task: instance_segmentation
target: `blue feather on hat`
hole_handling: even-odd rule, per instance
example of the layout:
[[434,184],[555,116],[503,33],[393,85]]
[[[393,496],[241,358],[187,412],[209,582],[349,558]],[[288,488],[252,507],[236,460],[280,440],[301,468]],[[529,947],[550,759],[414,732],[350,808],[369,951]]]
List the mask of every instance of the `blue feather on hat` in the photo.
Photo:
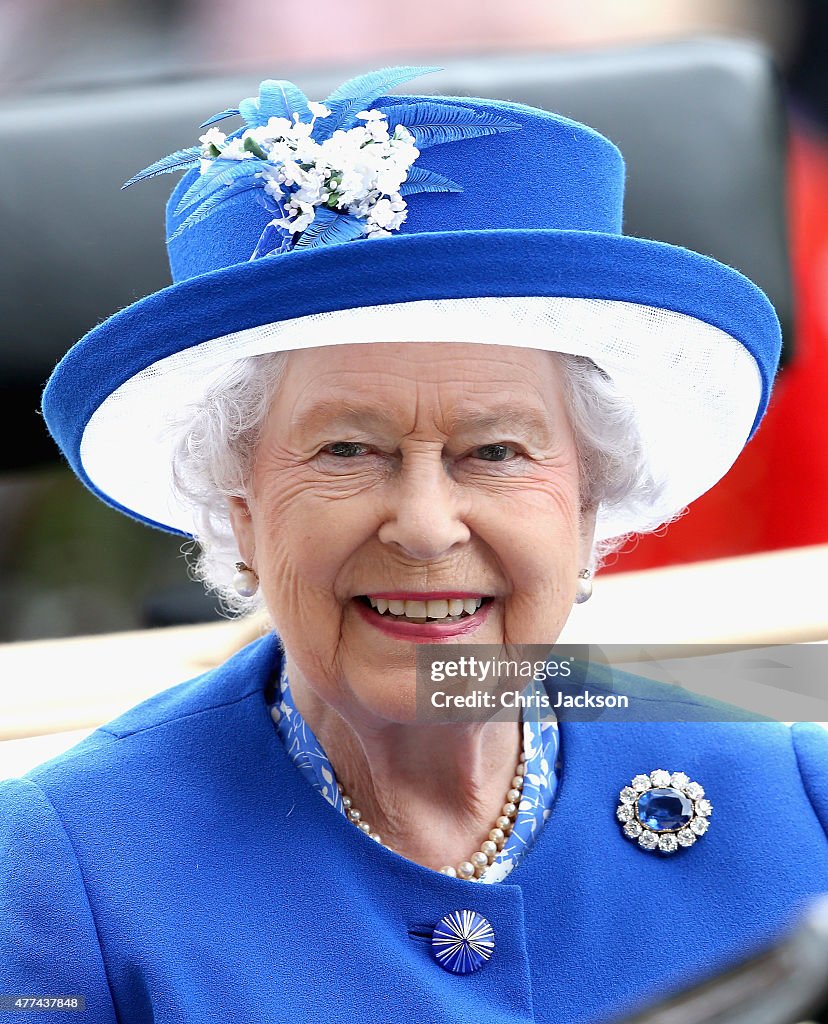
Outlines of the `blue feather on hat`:
[[[161,174],[200,168],[200,173],[180,198],[174,211],[177,216],[189,211],[169,238],[168,242],[212,214],[223,202],[246,192],[254,192],[261,206],[280,217],[267,224],[250,258],[281,254],[294,248],[303,249],[354,240],[366,235],[366,217],[332,203],[316,205],[311,222],[300,231],[289,231],[285,205],[265,188],[269,178],[262,170],[279,166],[280,160],[271,160],[248,132],[267,127],[272,118],[283,118],[292,124],[311,124],[309,139],[319,145],[364,123],[360,116],[371,112],[386,121],[389,139],[406,139],[419,151],[429,147],[519,129],[521,125],[492,113],[458,105],[419,100],[412,102],[385,96],[388,90],[418,76],[443,69],[436,67],[399,66],[381,69],[352,78],[338,87],[319,105],[311,103],[300,88],[288,81],[267,79],[260,84],[258,96],[244,99],[237,108],[226,109],[206,119],[199,127],[208,128],[232,116],[242,116],[244,126],[223,137],[225,142],[245,138],[243,158],[222,156],[222,150],[213,143],[182,149],[151,164],[124,183],[123,188]],[[426,192],[463,192],[463,186],[444,175],[412,164],[396,192],[373,195],[374,201],[381,198],[396,199],[398,213],[405,207],[404,197]],[[313,108],[325,108],[326,112],[317,117]]]

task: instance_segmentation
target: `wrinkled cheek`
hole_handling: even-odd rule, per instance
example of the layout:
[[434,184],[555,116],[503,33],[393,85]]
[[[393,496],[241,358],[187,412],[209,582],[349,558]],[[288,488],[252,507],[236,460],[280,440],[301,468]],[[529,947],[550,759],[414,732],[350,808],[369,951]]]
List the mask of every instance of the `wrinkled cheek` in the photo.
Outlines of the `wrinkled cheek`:
[[543,582],[543,586],[530,589],[526,586],[526,581],[517,581],[517,590],[505,597],[503,610],[503,634],[505,642],[515,644],[554,644],[571,610],[572,599],[563,580],[558,573],[553,573],[552,578],[547,577]]
[[320,677],[328,675],[339,658],[343,635],[346,631],[344,610],[334,598],[331,589],[322,590],[309,585],[294,565],[282,574],[279,581],[268,588],[265,597],[274,627],[285,645],[301,664]]
[[518,644],[532,642],[530,638],[536,635],[538,629],[542,624],[542,618],[538,613],[538,607],[537,602],[531,601],[524,596],[517,594],[507,595],[505,602],[503,624],[503,635],[506,642]]
[[313,660],[319,670],[329,671],[341,641],[345,609],[336,596],[342,591],[340,577],[349,554],[346,538],[333,535],[329,529],[319,529],[315,522],[294,523],[295,529],[285,529],[286,523],[273,519],[264,542],[264,559],[266,579],[262,581],[264,595],[274,626],[289,650],[305,650],[304,665]]
[[319,531],[307,517],[301,520],[287,516],[283,517],[272,517],[265,527],[257,547],[267,564],[267,570],[279,588],[285,590],[299,591],[304,589],[330,592],[337,567],[337,551],[333,544],[330,532]]

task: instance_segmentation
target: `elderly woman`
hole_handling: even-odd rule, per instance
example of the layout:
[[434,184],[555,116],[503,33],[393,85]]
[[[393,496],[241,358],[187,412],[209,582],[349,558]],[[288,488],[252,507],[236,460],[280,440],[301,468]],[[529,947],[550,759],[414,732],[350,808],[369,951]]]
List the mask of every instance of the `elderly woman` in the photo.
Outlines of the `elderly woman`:
[[[692,694],[627,676],[622,686],[662,712],[652,720],[584,721],[531,709],[459,719],[420,714],[416,654],[554,644],[574,605],[590,597],[591,576],[618,539],[670,520],[725,473],[763,417],[779,353],[778,322],[764,294],[734,270],[682,249],[620,234],[624,163],[615,146],[589,128],[530,106],[484,99],[387,95],[388,89],[430,69],[396,68],[357,77],[317,104],[290,82],[264,81],[258,96],[205,122],[202,139],[135,176],[185,169],[167,209],[173,284],[96,326],[60,363],[43,397],[48,425],[79,477],[105,501],[140,520],[200,541],[199,574],[238,609],[264,604],[275,628],[214,670],[141,703],[57,758],[0,785],[0,985],[3,994],[41,998],[39,1018],[62,1020],[67,1005],[97,1024],[268,1021],[580,1022],[607,1019],[691,983],[776,936],[828,884],[828,737],[816,726],[725,720]],[[245,123],[227,134],[215,124],[234,115]]]

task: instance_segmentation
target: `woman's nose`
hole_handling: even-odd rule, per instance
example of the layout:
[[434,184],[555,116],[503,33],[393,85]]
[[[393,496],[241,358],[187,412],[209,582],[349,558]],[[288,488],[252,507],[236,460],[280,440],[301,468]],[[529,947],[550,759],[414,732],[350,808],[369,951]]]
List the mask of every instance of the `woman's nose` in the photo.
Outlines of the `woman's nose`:
[[471,532],[462,519],[457,486],[447,471],[441,453],[436,451],[414,453],[404,456],[386,518],[378,532],[379,539],[384,543],[395,545],[411,557],[424,561],[438,559],[457,544],[468,540]]

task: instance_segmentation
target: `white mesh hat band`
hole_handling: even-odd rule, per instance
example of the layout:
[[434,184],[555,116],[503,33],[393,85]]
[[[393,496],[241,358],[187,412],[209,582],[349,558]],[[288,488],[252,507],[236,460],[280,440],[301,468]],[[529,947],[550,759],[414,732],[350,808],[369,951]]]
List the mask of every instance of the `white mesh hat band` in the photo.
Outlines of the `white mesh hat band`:
[[175,442],[168,429],[185,405],[198,402],[212,381],[223,374],[231,361],[258,354],[340,344],[419,341],[463,342],[534,348],[589,356],[611,376],[636,407],[639,426],[652,476],[664,486],[657,504],[645,514],[599,508],[596,541],[652,528],[709,489],[726,473],[740,453],[752,427],[761,396],[761,378],[756,362],[743,345],[725,332],[691,316],[646,305],[611,300],[558,297],[483,297],[420,300],[312,314],[224,335],[158,361],[125,382],[98,407],[84,431],[80,450],[83,467],[94,485],[124,507],[152,521],[190,535],[194,531],[191,511],[177,503],[171,484],[172,452]]

